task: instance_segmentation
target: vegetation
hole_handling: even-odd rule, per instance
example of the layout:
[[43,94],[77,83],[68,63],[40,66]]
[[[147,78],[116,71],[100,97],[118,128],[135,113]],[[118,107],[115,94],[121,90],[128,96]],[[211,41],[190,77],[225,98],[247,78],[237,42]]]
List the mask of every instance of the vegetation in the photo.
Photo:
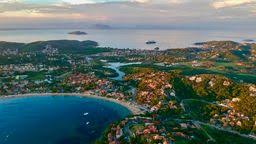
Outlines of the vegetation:
[[[256,70],[255,72],[256,59],[255,55],[256,49],[256,44],[242,44],[230,41],[213,41],[201,43],[204,48],[198,48],[176,49],[160,51],[154,50],[139,50],[123,49],[101,48],[95,41],[80,41],[58,40],[56,41],[42,41],[25,44],[19,43],[0,42],[0,95],[5,95],[29,93],[48,93],[52,92],[57,93],[82,93],[89,92],[101,96],[114,98],[121,101],[127,101],[131,104],[137,105],[144,113],[138,116],[134,116],[128,117],[121,121],[112,124],[106,131],[97,143],[134,143],[138,144],[143,143],[157,143],[174,142],[178,144],[207,143],[256,143],[253,139],[249,138],[248,134],[256,134],[255,118],[256,112]],[[126,74],[123,80],[118,80],[112,79],[118,76],[117,70],[105,67],[110,62],[141,62],[141,64],[125,65],[118,69],[122,71]]]

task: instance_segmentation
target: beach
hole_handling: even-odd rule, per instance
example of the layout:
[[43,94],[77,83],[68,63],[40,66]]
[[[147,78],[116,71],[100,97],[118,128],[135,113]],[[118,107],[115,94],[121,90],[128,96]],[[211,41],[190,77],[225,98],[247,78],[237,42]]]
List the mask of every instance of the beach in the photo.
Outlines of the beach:
[[89,94],[85,93],[32,93],[28,94],[24,94],[10,95],[0,96],[0,99],[13,98],[29,97],[32,96],[72,96],[85,97],[99,99],[116,103],[123,106],[124,107],[126,107],[133,115],[137,115],[144,114],[144,111],[141,110],[139,106],[139,105],[132,104],[128,102],[114,99],[112,98],[104,97],[96,95]]

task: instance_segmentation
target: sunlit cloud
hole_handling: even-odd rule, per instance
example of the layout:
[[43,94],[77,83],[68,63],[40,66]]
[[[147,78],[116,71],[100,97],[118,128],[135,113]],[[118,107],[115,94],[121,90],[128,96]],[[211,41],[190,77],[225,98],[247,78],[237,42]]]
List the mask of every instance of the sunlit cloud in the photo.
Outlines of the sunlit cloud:
[[[221,23],[224,21],[230,21],[240,23],[248,21],[256,21],[256,17],[255,13],[256,7],[256,0],[0,0],[0,25],[5,23],[7,18],[10,23],[12,21],[18,24],[22,19],[29,18],[28,23],[34,19],[52,23],[64,22],[69,23],[76,21],[87,23],[106,23],[120,26],[153,25],[162,25],[166,26],[177,25],[197,25],[203,23]],[[21,20],[17,21],[19,17]]]
[[82,13],[84,14],[78,13],[53,13],[55,14],[49,13],[43,13],[39,11],[35,10],[22,10],[20,11],[16,11],[0,13],[0,19],[9,18],[16,18],[33,19],[41,19],[58,20],[88,20],[106,21],[107,19],[107,17],[99,15],[89,15]]
[[213,1],[212,6],[217,9],[221,8],[230,7],[237,6],[245,4],[255,3],[256,1],[256,0],[218,0],[214,2]]
[[12,3],[19,2],[19,0],[1,0],[0,3],[0,4],[3,3]]

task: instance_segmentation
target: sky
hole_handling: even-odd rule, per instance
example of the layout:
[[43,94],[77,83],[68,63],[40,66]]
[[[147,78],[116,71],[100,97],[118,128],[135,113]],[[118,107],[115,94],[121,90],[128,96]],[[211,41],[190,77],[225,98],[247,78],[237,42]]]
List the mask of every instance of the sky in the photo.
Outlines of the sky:
[[256,26],[256,0],[0,0],[0,28],[81,28],[96,24],[104,24],[109,25],[114,28],[180,28],[184,29],[197,28],[203,29],[204,28],[210,29],[211,28],[228,28],[243,29],[247,28],[252,29]]

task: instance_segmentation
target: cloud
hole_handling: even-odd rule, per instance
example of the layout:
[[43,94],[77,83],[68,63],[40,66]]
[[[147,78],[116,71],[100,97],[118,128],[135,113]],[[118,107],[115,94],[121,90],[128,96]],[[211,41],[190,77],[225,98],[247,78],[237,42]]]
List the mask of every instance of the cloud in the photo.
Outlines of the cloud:
[[28,24],[37,22],[40,23],[56,23],[59,25],[64,25],[64,23],[77,23],[81,25],[89,23],[104,23],[121,27],[134,27],[139,26],[154,25],[167,27],[178,26],[200,26],[214,24],[221,24],[224,22],[240,23],[249,21],[253,24],[256,24],[255,5],[255,0],[43,0],[0,0],[0,25],[5,25],[7,26],[11,23],[15,24],[24,23],[28,23]]
[[108,3],[119,2],[117,3],[124,2],[130,2],[145,3],[160,3],[158,2],[163,3],[163,2],[165,3],[171,1],[178,1],[176,0],[156,0],[158,1],[154,0],[62,0],[62,2],[69,4],[75,5],[86,4],[91,4],[104,3]]
[[240,6],[240,5],[249,4],[256,3],[256,0],[219,0],[214,2],[213,1],[212,6],[217,9],[229,7]]
[[128,1],[126,0],[62,0],[62,2],[74,5],[87,4],[93,4],[100,3],[113,2]]
[[1,0],[0,3],[0,4],[3,3],[12,3],[19,2],[19,0]]

